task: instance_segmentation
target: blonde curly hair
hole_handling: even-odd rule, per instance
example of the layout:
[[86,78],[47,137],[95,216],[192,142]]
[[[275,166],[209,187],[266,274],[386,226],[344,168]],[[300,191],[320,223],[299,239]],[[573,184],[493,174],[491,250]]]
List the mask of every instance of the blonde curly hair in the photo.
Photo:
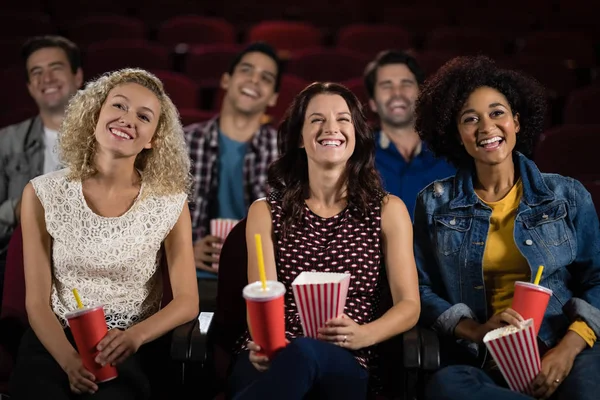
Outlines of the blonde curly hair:
[[70,101],[61,127],[58,141],[60,156],[64,166],[70,168],[69,179],[82,181],[96,174],[97,170],[94,161],[96,145],[95,131],[101,109],[110,91],[117,86],[129,83],[136,83],[152,91],[160,102],[161,112],[155,134],[152,139],[152,148],[143,150],[136,158],[135,167],[141,172],[146,194],[167,195],[184,192],[189,194],[191,182],[190,161],[178,112],[171,100],[165,92],[162,82],[154,75],[144,70],[127,68],[107,73],[87,85],[85,89],[79,91]]

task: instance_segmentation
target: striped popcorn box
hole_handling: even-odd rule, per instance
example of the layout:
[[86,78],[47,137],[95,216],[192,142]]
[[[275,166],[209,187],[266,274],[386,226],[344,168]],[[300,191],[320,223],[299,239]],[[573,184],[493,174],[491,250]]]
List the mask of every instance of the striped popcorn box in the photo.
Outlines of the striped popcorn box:
[[305,336],[308,337],[317,338],[318,330],[329,320],[343,315],[351,275],[343,273],[307,272],[305,271],[296,277],[292,284],[293,293]]
[[[210,234],[225,240],[227,236],[233,228],[239,221],[232,219],[212,219],[210,222]],[[215,269],[218,269],[218,263],[213,263],[212,267]],[[221,248],[223,244],[213,244],[214,247]]]
[[496,329],[487,333],[484,338],[484,342],[492,355],[504,378],[512,390],[524,393],[528,393],[530,384],[541,370],[541,362],[535,332],[533,319],[529,319],[522,323],[522,328],[520,329],[514,326],[509,326]]

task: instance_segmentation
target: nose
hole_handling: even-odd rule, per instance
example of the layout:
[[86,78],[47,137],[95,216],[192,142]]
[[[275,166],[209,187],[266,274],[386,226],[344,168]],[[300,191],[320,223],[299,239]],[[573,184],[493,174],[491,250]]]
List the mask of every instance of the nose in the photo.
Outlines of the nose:
[[255,72],[251,74],[251,81],[256,84],[257,83],[259,82],[260,78],[260,72],[258,71],[253,71]]
[[126,110],[121,116],[118,121],[119,124],[126,127],[131,127],[132,125],[128,117],[128,113]]
[[51,69],[45,69],[42,74],[42,81],[45,82],[51,82],[53,79],[53,73]]
[[336,133],[340,132],[339,124],[335,118],[334,115],[326,120],[323,126],[323,132],[326,133]]
[[483,116],[480,120],[479,122],[478,131],[481,133],[488,133],[493,130],[494,125],[495,126],[493,121],[487,116]]
[[402,93],[402,87],[399,85],[393,85],[392,88],[392,93],[393,97],[400,97]]

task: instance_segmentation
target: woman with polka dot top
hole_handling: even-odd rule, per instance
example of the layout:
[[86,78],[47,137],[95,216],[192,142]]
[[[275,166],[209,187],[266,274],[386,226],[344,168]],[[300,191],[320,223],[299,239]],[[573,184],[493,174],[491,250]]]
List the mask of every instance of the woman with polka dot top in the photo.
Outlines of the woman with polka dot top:
[[[417,275],[413,251],[411,219],[403,202],[395,196],[384,193],[374,165],[374,142],[359,101],[346,87],[337,84],[316,82],[308,86],[296,97],[278,131],[281,157],[270,166],[268,178],[271,191],[268,198],[256,201],[250,208],[247,219],[248,282],[259,281],[254,235],[258,233],[262,236],[267,279],[281,281],[286,287],[285,302],[286,334],[290,344],[271,359],[257,355],[261,348],[251,341],[247,332],[239,341],[239,354],[232,371],[229,389],[235,399],[302,399],[306,397],[330,399],[365,399],[369,390],[369,372],[373,359],[373,346],[410,329],[416,324],[420,310]],[[293,280],[303,271],[350,273],[351,277],[344,314],[327,322],[316,339],[302,337],[302,328],[291,287]],[[388,282],[394,305],[377,319],[381,282]]]

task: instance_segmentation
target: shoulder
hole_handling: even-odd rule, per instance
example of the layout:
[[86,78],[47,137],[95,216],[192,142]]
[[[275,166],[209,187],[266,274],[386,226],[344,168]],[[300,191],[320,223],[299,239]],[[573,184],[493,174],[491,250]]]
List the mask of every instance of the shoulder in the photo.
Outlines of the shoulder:
[[396,196],[391,194],[386,194],[383,198],[381,202],[381,209],[382,227],[386,227],[386,221],[393,219],[394,220],[404,222],[411,223],[410,214],[409,216],[408,210],[404,202],[400,198]]
[[69,168],[65,168],[55,171],[51,172],[38,176],[34,178],[29,181],[35,186],[45,185],[66,182],[69,174]]
[[247,216],[247,224],[251,226],[256,225],[271,224],[271,208],[267,198],[261,198],[254,201],[249,208]]
[[215,129],[218,129],[218,115],[208,120],[188,125],[183,128],[185,137],[189,140],[193,139],[197,140],[207,136]]
[[451,176],[446,178],[433,181],[418,193],[417,198],[417,203],[423,205],[428,213],[432,214],[434,210],[447,204],[451,201],[454,195],[455,176]]
[[276,141],[278,133],[276,128],[273,125],[269,124],[262,124],[260,128],[258,134],[261,137],[263,137],[270,141]]
[[31,124],[35,122],[37,116],[18,123],[4,127],[0,129],[0,149],[10,150],[10,143],[14,141],[18,142],[22,142],[21,137],[25,136]]
[[557,200],[563,199],[570,203],[576,204],[585,198],[590,196],[589,192],[579,180],[558,174],[552,173],[541,173],[542,179],[544,183],[554,194],[557,198]]

